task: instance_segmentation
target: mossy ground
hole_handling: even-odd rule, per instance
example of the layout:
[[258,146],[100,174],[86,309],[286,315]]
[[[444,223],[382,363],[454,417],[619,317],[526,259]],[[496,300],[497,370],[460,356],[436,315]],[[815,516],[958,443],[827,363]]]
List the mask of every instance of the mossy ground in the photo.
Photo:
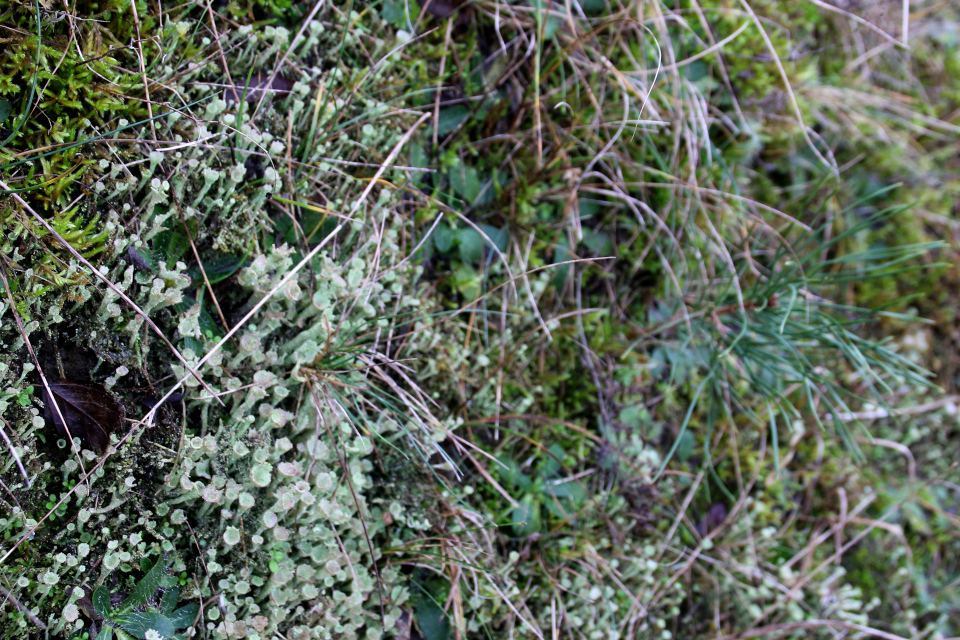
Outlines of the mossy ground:
[[[377,638],[547,637],[600,638],[875,635],[942,638],[960,634],[956,571],[957,448],[956,265],[958,14],[946,4],[909,4],[910,51],[898,46],[902,3],[853,3],[845,9],[876,28],[811,3],[573,3],[384,2],[341,6],[287,2],[188,3],[174,7],[109,1],[59,7],[1,1],[0,106],[2,195],[0,265],[9,285],[0,304],[3,427],[11,441],[1,474],[3,637],[147,636],[145,624],[173,625],[161,596],[201,605],[194,629],[204,637]],[[104,453],[58,438],[42,414],[44,377],[102,384],[123,405],[126,421]],[[140,621],[102,616],[88,599],[104,584],[117,612],[158,562],[167,574],[135,609]],[[140,315],[64,246],[64,241],[142,309]]]

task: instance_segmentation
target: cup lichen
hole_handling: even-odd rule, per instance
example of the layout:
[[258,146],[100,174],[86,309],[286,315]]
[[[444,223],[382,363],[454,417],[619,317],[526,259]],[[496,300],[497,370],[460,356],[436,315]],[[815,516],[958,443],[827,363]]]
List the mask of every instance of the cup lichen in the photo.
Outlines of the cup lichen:
[[[375,479],[374,440],[397,444],[396,425],[424,421],[421,408],[384,401],[380,342],[370,337],[388,328],[397,308],[412,306],[419,270],[407,262],[399,239],[412,232],[397,190],[379,188],[361,199],[368,177],[340,167],[377,163],[379,150],[397,145],[409,116],[386,117],[386,98],[347,101],[355,74],[328,73],[313,64],[303,67],[296,92],[266,96],[259,107],[214,98],[116,136],[128,142],[88,168],[96,184],[80,201],[103,201],[113,212],[103,233],[85,240],[116,289],[100,288],[82,264],[68,262],[69,286],[22,298],[27,338],[43,341],[44,355],[58,349],[70,376],[104,380],[133,416],[155,407],[152,422],[134,424],[114,436],[105,458],[86,451],[77,459],[47,442],[38,398],[9,414],[19,452],[32,471],[29,488],[9,464],[3,473],[24,511],[7,513],[6,530],[19,545],[0,571],[19,600],[56,633],[99,627],[68,584],[89,592],[106,583],[118,594],[134,588],[143,564],[168,563],[183,602],[206,602],[199,624],[208,637],[376,638],[400,616],[407,594],[398,569],[383,563],[379,547],[388,527],[371,504],[385,495]],[[209,97],[198,52],[217,48],[202,38],[202,15],[185,15],[154,40],[172,74],[163,88],[188,101]],[[292,33],[281,27],[259,26],[230,34],[229,65],[264,65],[291,41]],[[316,21],[296,47],[305,55],[322,54],[336,67],[340,34]],[[18,344],[3,360],[3,385],[20,393],[36,374]],[[299,167],[308,167],[332,216],[312,217],[314,205],[304,207],[298,221],[286,214],[288,201],[314,198]],[[185,360],[178,362],[118,293],[123,292],[165,331]],[[65,481],[75,483],[68,492],[57,492],[66,510],[54,526],[38,498]],[[183,399],[157,404],[171,377],[185,377]],[[428,429],[406,434],[413,452],[433,451]],[[26,637],[30,630],[19,620],[0,623],[3,637]],[[0,332],[9,345],[18,341],[16,326],[4,319]],[[340,96],[333,100],[305,108],[304,96]],[[315,247],[315,257],[292,278],[293,266]],[[339,216],[357,220],[328,237]],[[332,11],[326,19],[344,29],[347,17]],[[344,43],[346,56],[359,55],[359,41]],[[22,261],[12,244],[2,250],[10,260]],[[344,124],[352,118],[362,119],[357,133]],[[153,131],[174,148],[152,144]],[[234,325],[242,329],[233,340],[223,336]],[[199,372],[206,387],[189,374],[188,367]],[[295,172],[288,151],[298,153]],[[389,536],[402,535],[397,522]],[[38,314],[46,305],[58,313]]]

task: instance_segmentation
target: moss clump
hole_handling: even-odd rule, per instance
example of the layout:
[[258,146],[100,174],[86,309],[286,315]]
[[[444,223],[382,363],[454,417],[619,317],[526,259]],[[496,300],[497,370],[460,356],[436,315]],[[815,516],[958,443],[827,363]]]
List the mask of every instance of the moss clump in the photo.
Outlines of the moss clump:
[[[136,35],[129,4],[111,2],[97,3],[81,2],[72,10],[78,13],[57,14],[36,3],[5,2],[0,8],[7,28],[0,60],[0,98],[6,106],[0,139],[6,141],[0,150],[0,170],[4,180],[13,188],[25,190],[40,209],[62,209],[70,202],[77,187],[88,190],[94,187],[99,161],[111,159],[110,148],[101,142],[95,149],[72,144],[112,131],[123,117],[133,122],[148,117],[149,109],[143,100],[142,78],[134,70],[139,69],[137,53],[126,43]],[[146,60],[157,54],[149,39],[142,46]],[[153,20],[146,16],[141,29],[153,29]],[[161,97],[155,88],[154,99]]]

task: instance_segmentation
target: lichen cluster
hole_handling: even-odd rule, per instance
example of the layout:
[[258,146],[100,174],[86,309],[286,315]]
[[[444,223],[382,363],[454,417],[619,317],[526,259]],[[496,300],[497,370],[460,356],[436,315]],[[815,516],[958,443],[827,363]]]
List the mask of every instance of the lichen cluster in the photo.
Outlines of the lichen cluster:
[[[423,505],[401,506],[377,479],[390,473],[373,454],[375,445],[404,451],[398,464],[421,465],[436,449],[444,428],[423,407],[407,407],[408,386],[383,357],[395,320],[419,305],[414,286],[421,269],[404,258],[409,232],[396,190],[380,186],[360,197],[385,150],[397,144],[405,118],[382,118],[388,108],[378,99],[355,94],[364,71],[351,72],[345,62],[357,54],[355,35],[337,49],[344,25],[362,32],[361,16],[334,11],[310,24],[294,50],[287,29],[243,27],[221,38],[231,68],[260,67],[283,50],[300,65],[292,88],[250,103],[206,82],[217,46],[199,34],[202,12],[166,23],[160,45],[168,64],[158,69],[171,103],[150,126],[110,120],[124,141],[91,168],[96,180],[79,201],[103,212],[85,222],[87,233],[76,247],[94,260],[116,289],[107,288],[71,257],[62,260],[75,285],[40,288],[22,242],[56,255],[66,254],[50,234],[38,235],[25,207],[7,205],[6,219],[18,229],[3,245],[5,270],[18,282],[16,311],[3,302],[0,331],[11,348],[3,357],[4,413],[16,453],[28,465],[29,488],[10,455],[4,458],[4,585],[55,635],[88,630],[92,620],[82,604],[102,582],[119,595],[131,590],[144,573],[140,566],[163,563],[179,583],[180,601],[202,603],[201,625],[209,637],[376,638],[396,623],[407,595],[397,568],[383,563],[381,546],[385,535],[398,542],[431,522]],[[130,421],[115,434],[104,458],[80,437],[58,442],[42,418],[39,378],[13,314],[18,312],[48,378],[80,376],[103,383],[124,402]],[[37,630],[28,615],[16,611],[1,622],[4,637],[23,637]],[[185,360],[179,362],[119,293],[124,293],[164,330]],[[155,405],[172,381],[183,377],[186,399]],[[314,185],[322,185],[320,202],[311,195]],[[150,422],[136,421],[156,405]],[[308,215],[292,217],[286,204]],[[248,78],[236,78],[242,95]]]

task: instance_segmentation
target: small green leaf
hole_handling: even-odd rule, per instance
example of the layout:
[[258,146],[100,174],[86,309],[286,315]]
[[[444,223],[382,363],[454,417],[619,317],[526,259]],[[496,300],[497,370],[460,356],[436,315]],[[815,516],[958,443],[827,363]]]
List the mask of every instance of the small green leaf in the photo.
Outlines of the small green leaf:
[[694,451],[696,446],[695,437],[689,430],[685,430],[680,437],[676,452],[677,459],[682,462],[690,458]]
[[[571,259],[572,255],[569,248],[569,244],[566,235],[562,235],[554,248],[553,255],[553,264],[567,261]],[[565,284],[570,270],[570,264],[565,264],[555,269],[555,274],[551,280],[551,285],[560,289]]]
[[[168,268],[172,268],[187,252],[190,248],[190,239],[184,231],[182,225],[174,221],[174,230],[162,231],[154,236],[152,245],[154,250],[155,257],[159,257],[165,263]],[[197,237],[197,224],[194,219],[186,223],[192,237]]]
[[181,349],[189,349],[198,355],[204,354],[206,350],[204,343],[190,336],[188,336],[183,339]]
[[569,501],[563,501],[547,496],[544,497],[543,504],[549,513],[558,519],[563,520],[571,519],[575,512],[575,510],[572,506]]
[[545,500],[548,504],[553,498],[573,500],[576,505],[586,499],[587,495],[581,483],[575,480],[570,481],[562,482],[557,484],[549,483],[545,486],[544,493],[548,496]]
[[562,447],[557,444],[553,444],[548,447],[548,453],[542,453],[544,462],[541,467],[540,474],[544,479],[548,479],[554,476],[560,469],[562,465],[562,461],[566,455]]
[[158,560],[151,569],[140,581],[122,605],[122,610],[127,611],[144,605],[153,595],[159,587],[165,566],[163,560]]
[[414,606],[417,625],[424,640],[446,640],[450,637],[451,627],[448,617],[442,606],[449,596],[450,583],[442,579],[432,578],[425,580],[416,579],[412,584],[410,603]]
[[112,608],[111,600],[109,591],[106,587],[101,585],[94,592],[92,596],[92,601],[94,609],[99,616],[106,619],[111,612]]
[[506,227],[498,228],[488,224],[480,225],[481,229],[491,240],[502,253],[508,248],[510,237],[509,231]]
[[105,623],[95,640],[112,640],[113,636],[113,628]]
[[524,474],[523,474],[515,460],[509,455],[504,454],[497,457],[499,464],[495,465],[498,475],[509,485],[520,489],[525,492],[529,491],[532,486],[531,480]]
[[421,600],[416,609],[416,616],[417,622],[424,640],[448,640],[450,633],[450,624],[443,609],[432,602],[425,603]]
[[460,264],[454,272],[453,277],[453,282],[458,291],[466,298],[474,301],[479,293],[481,281],[477,272],[473,267],[468,264]]
[[386,0],[381,7],[379,11],[380,17],[386,22],[397,28],[402,29],[408,28],[409,24],[417,19],[420,10],[418,0]]
[[600,205],[595,200],[584,198],[579,198],[577,205],[581,221],[593,220],[599,216],[602,212]]
[[687,66],[681,71],[681,75],[687,78],[690,82],[695,82],[702,79],[707,75],[709,68],[703,61],[695,61]]
[[193,625],[199,611],[199,607],[197,603],[192,603],[175,610],[170,617],[177,629],[189,627]]
[[474,264],[479,262],[483,251],[484,241],[482,237],[476,230],[471,227],[466,227],[457,230],[457,238],[459,246],[460,257],[463,262],[467,264]]
[[[411,142],[409,148],[410,149],[407,161],[409,166],[418,169],[424,169],[429,167],[429,158],[422,145],[416,142]],[[425,180],[429,173],[422,171],[411,171],[411,177],[413,184],[418,186],[424,184]]]
[[514,534],[519,537],[525,537],[531,535],[540,531],[541,525],[541,520],[540,505],[537,497],[532,494],[526,494],[521,500],[518,506],[514,508],[512,515]]
[[0,125],[6,120],[10,113],[12,109],[12,107],[9,101],[0,99]]
[[581,7],[588,16],[598,15],[607,10],[607,6],[605,0],[583,0],[581,3]]
[[624,424],[635,429],[640,429],[650,425],[650,415],[645,405],[641,403],[625,407],[620,411],[618,419]]
[[551,15],[547,17],[544,26],[544,40],[551,40],[562,23],[561,19],[557,16]]
[[582,242],[585,247],[591,252],[599,256],[606,256],[612,254],[613,250],[613,245],[609,237],[606,233],[590,230],[585,230]]
[[143,639],[148,630],[155,630],[163,638],[172,638],[176,631],[174,623],[170,618],[159,613],[146,611],[148,612],[131,612],[115,617],[113,621],[126,631],[137,638]]
[[161,602],[161,610],[163,613],[168,615],[174,611],[180,594],[179,588],[175,587],[169,587],[163,594]]
[[[201,310],[198,319],[198,324],[201,331],[204,335],[218,335],[222,332],[216,321],[207,309],[205,305]],[[195,351],[195,353],[199,355],[203,351]]]
[[439,223],[433,232],[433,239],[434,245],[438,252],[442,254],[448,253],[452,247],[455,238],[454,231],[446,223]]
[[[215,284],[227,279],[247,263],[246,258],[229,255],[220,255],[203,261],[203,272],[205,272],[210,283]],[[190,276],[193,282],[202,282],[203,274],[198,267],[191,267],[187,272]]]
[[448,175],[451,187],[458,196],[459,196],[469,205],[473,204],[477,199],[480,193],[482,186],[477,170],[473,167],[465,167],[458,163],[457,165],[450,168]]
[[470,116],[470,109],[465,106],[460,105],[440,110],[437,129],[438,135],[444,136],[451,132],[455,129]]

